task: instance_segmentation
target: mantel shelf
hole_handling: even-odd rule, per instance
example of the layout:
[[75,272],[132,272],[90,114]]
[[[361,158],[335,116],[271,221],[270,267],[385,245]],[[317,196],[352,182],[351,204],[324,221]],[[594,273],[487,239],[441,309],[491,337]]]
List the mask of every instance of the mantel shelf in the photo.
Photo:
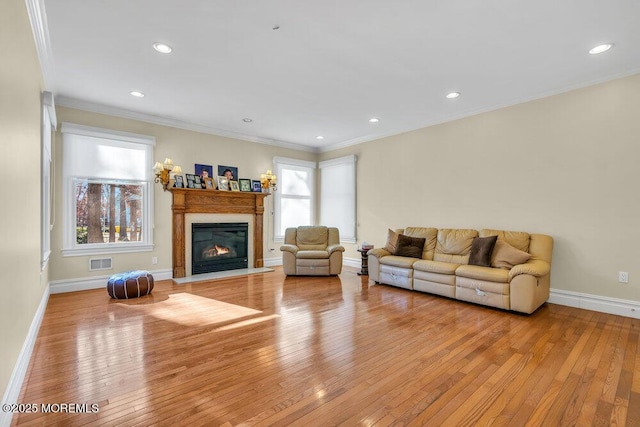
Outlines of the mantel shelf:
[[185,262],[185,215],[192,213],[237,214],[253,214],[254,222],[253,244],[254,250],[254,268],[260,268],[264,266],[263,253],[263,225],[264,199],[269,193],[223,191],[215,190],[178,188],[170,188],[173,200],[172,206],[173,278],[185,277],[186,273]]

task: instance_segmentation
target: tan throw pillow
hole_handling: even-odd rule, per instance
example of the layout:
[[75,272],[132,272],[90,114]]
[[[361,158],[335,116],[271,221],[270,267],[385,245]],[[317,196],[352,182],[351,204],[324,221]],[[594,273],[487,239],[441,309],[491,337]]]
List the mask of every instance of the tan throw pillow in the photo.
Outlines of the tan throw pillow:
[[396,253],[399,234],[394,231],[388,228],[388,232],[387,241],[384,248],[386,250],[392,254]]
[[499,268],[510,269],[515,265],[526,263],[531,258],[530,254],[520,250],[501,240],[497,240],[491,256],[491,266]]

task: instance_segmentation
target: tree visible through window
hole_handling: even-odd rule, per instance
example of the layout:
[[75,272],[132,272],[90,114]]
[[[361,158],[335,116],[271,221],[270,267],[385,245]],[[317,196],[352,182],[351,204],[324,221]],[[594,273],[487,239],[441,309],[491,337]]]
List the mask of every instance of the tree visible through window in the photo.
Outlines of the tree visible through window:
[[133,184],[97,183],[86,180],[75,180],[76,222],[76,243],[80,244],[95,243],[142,241],[143,216],[143,207],[141,201],[143,192],[140,185]]

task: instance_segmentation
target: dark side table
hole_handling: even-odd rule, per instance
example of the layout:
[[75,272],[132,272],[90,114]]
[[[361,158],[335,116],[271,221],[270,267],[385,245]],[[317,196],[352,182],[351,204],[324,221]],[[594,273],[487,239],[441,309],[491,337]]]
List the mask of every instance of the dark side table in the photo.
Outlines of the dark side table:
[[356,274],[360,275],[364,275],[368,276],[368,257],[367,253],[369,249],[365,250],[359,249],[356,250],[361,253],[361,271]]

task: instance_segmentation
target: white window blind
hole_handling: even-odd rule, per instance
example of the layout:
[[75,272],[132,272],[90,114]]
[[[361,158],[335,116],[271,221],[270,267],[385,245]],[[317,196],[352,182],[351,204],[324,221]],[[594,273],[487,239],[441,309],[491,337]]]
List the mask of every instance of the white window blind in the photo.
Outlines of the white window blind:
[[356,156],[351,155],[335,159],[320,162],[320,224],[338,228],[340,232],[340,238],[342,242],[356,243]]
[[280,240],[284,238],[284,232],[286,228],[314,224],[315,196],[315,181],[316,163],[308,161],[287,158],[277,157],[273,159],[277,178],[278,189],[274,194],[274,239]]

